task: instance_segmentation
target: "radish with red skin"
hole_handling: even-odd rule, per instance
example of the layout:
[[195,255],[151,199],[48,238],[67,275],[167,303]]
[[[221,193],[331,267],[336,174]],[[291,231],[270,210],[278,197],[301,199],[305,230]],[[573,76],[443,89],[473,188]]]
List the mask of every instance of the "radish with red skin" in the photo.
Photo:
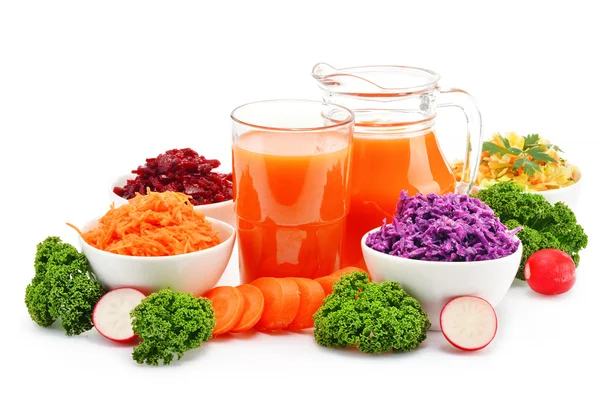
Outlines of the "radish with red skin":
[[440,316],[440,325],[443,334],[450,344],[459,349],[466,351],[476,351],[485,348],[495,337],[498,323],[495,311],[491,304],[484,299],[476,296],[460,296],[449,301],[442,310]]
[[576,279],[576,267],[571,257],[565,252],[555,249],[543,249],[532,254],[526,262],[524,269],[524,275],[527,282],[531,289],[538,293],[546,295],[556,295],[564,293],[568,291],[574,286]]
[[98,301],[93,310],[92,319],[96,330],[103,336],[113,341],[121,343],[129,342],[137,337],[132,330],[130,313],[146,296],[138,290],[133,288],[118,288],[108,292]]

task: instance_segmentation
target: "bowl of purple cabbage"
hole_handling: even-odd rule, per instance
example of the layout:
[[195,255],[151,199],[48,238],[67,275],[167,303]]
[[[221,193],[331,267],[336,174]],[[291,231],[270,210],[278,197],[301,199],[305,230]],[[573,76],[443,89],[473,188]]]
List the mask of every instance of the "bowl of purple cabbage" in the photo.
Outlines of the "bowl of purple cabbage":
[[375,281],[395,281],[400,283],[409,293],[420,301],[432,322],[432,329],[439,330],[439,314],[446,302],[456,296],[474,295],[484,298],[494,306],[500,302],[510,287],[518,269],[522,252],[522,246],[516,235],[520,228],[509,230],[494,214],[493,210],[476,198],[452,193],[444,195],[433,194],[409,196],[402,191],[393,220],[365,234],[362,240],[362,250],[368,270]]

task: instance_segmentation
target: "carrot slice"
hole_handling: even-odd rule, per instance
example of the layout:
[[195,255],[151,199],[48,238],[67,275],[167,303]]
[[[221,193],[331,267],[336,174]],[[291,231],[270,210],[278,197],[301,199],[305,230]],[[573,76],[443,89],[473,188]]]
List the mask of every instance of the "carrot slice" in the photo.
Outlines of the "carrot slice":
[[243,284],[236,287],[241,293],[244,299],[244,308],[242,317],[238,323],[231,331],[235,333],[242,332],[250,329],[255,326],[263,314],[265,302],[262,292],[255,286],[248,284]]
[[265,302],[263,314],[258,322],[255,326],[257,330],[277,330],[286,328],[294,319],[298,311],[300,303],[300,295],[298,286],[291,278],[282,278],[262,277],[250,283],[256,287],[262,292]]
[[370,278],[369,272],[357,267],[355,267],[349,266],[351,267],[346,267],[332,273],[330,276],[338,278],[345,274],[349,274],[353,272],[364,272],[368,274],[366,275],[369,275],[369,280]]
[[242,294],[237,288],[230,286],[222,286],[214,288],[203,296],[211,300],[215,313],[216,324],[213,332],[213,336],[219,335],[229,332],[232,328],[236,326],[242,317],[244,309],[244,298]]
[[313,316],[322,304],[323,300],[325,297],[325,293],[321,285],[317,281],[306,278],[290,278],[298,285],[300,296],[300,303],[297,315],[287,329],[301,329],[312,328],[314,325]]
[[324,291],[325,295],[330,295],[333,291],[333,286],[337,280],[340,278],[329,275],[327,276],[326,276],[315,279],[315,281],[321,285]]

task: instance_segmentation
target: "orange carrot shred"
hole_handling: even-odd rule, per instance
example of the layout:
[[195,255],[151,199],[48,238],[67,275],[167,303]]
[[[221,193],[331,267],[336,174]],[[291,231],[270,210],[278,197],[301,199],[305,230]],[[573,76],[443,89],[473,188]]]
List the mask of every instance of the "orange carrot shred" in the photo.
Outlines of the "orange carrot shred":
[[72,224],[66,224],[75,229],[88,244],[102,250],[118,254],[136,256],[165,256],[189,253],[213,247],[220,243],[218,233],[213,231],[210,223],[201,212],[196,212],[187,195],[174,192],[165,192],[161,193],[148,191],[146,195],[137,194],[135,198],[130,199],[128,203],[116,208],[112,204],[109,211],[99,220],[96,228],[83,232]]

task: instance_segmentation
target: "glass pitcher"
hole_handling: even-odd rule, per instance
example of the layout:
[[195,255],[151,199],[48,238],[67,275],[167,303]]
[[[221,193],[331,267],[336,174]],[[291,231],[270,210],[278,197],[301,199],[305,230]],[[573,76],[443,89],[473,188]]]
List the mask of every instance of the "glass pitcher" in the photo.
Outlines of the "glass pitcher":
[[[355,115],[355,130],[353,139],[350,172],[350,184],[351,200],[345,235],[343,240],[342,267],[349,266],[365,267],[360,243],[364,234],[382,224],[384,219],[391,223],[401,190],[407,190],[409,195],[433,193],[443,194],[448,192],[469,193],[479,164],[482,142],[482,125],[480,112],[473,98],[465,91],[458,89],[441,90],[438,84],[440,77],[437,73],[419,68],[400,66],[368,66],[337,69],[328,64],[320,63],[313,68],[312,75],[317,81],[325,102],[340,105],[351,109]],[[470,173],[464,173],[461,181],[457,182],[447,161],[444,157],[436,138],[435,127],[436,107],[458,106],[467,116],[467,138],[464,167]]]

